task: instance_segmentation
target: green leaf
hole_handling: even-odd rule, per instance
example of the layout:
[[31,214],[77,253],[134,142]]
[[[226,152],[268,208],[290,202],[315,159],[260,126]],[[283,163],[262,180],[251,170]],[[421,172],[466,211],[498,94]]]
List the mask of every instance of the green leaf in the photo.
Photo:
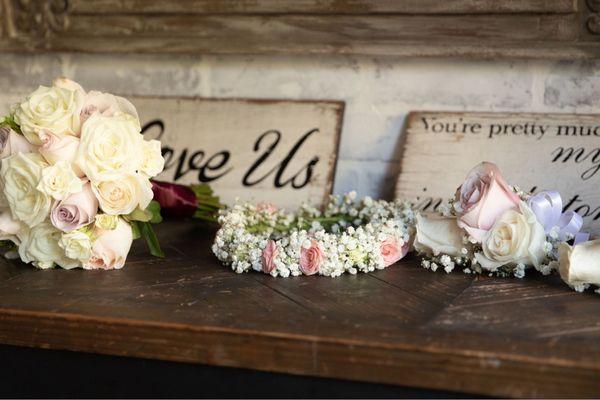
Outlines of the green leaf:
[[164,258],[165,255],[161,248],[157,238],[153,230],[150,222],[138,222],[137,223],[141,236],[145,239],[148,246],[152,255],[156,257]]
[[137,221],[131,221],[132,233],[134,241],[135,240],[141,238],[140,229]]
[[5,125],[9,126],[12,130],[20,134],[22,134],[22,132],[20,126],[15,122],[14,117],[13,115],[9,115],[5,117],[0,125]]
[[147,211],[151,213],[151,218],[149,222],[153,224],[157,224],[162,222],[164,220],[163,219],[161,215],[161,207],[157,200],[152,200],[146,210]]
[[127,220],[132,221],[137,221],[146,222],[151,220],[152,216],[152,214],[146,210],[141,210],[138,206],[133,212],[126,216]]
[[141,210],[138,206],[133,212],[126,216],[127,220],[132,221],[150,222],[154,224],[162,222],[162,217],[160,213],[160,204],[156,201],[152,200],[148,206],[145,210]]

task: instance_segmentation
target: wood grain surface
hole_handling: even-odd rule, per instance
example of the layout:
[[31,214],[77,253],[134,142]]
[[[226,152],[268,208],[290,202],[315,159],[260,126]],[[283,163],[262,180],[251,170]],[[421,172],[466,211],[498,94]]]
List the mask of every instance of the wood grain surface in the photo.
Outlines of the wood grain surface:
[[575,58],[596,58],[600,56],[600,4],[595,0],[456,0],[448,1],[426,0],[282,0],[185,0],[68,0],[42,1],[0,0],[0,51],[26,52],[39,51],[67,51],[101,53],[131,53],[264,54],[339,54],[393,56],[437,56],[490,58],[503,57],[568,59]]
[[0,343],[27,346],[215,365],[458,391],[497,396],[596,397],[600,390],[600,297],[591,293],[581,294],[571,291],[556,278],[502,279],[430,272],[418,267],[415,259],[408,259],[381,272],[336,278],[313,277],[277,279],[258,273],[238,275],[219,265],[208,249],[214,232],[191,221],[184,223],[164,223],[158,232],[168,256],[163,260],[148,258],[143,244],[138,241],[128,264],[121,271],[40,271],[16,262],[0,263]]

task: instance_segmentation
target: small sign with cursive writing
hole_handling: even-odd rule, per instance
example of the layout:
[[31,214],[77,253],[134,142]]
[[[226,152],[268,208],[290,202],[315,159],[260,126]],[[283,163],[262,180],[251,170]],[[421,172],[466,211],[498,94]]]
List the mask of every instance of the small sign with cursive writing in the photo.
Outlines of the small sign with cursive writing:
[[233,204],[236,198],[252,201],[269,201],[284,207],[296,207],[306,200],[318,205],[324,203],[332,190],[344,104],[340,102],[326,101],[303,101],[145,97],[131,97],[138,110],[144,136],[148,139],[161,139],[165,161],[165,170],[157,179],[185,184],[209,183],[225,204]]
[[499,166],[508,182],[526,191],[559,190],[562,196],[564,210],[572,210],[581,214],[584,220],[584,229],[596,235],[600,235],[600,115],[493,113],[414,112],[409,114],[400,175],[397,182],[396,193],[398,198],[417,199],[419,209],[431,209],[436,207],[442,198],[450,198],[465,178],[469,170],[481,161],[491,161]]

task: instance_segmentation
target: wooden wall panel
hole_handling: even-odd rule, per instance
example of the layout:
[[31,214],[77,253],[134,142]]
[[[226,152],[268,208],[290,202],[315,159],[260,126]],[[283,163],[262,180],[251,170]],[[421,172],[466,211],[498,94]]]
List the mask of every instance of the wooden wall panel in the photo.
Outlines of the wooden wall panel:
[[53,51],[236,54],[333,54],[415,56],[464,56],[484,58],[511,57],[544,58],[595,58],[600,56],[600,0],[457,0],[449,1],[427,0],[280,0],[184,0],[180,1],[148,0],[0,0],[0,18],[3,23],[0,51]]

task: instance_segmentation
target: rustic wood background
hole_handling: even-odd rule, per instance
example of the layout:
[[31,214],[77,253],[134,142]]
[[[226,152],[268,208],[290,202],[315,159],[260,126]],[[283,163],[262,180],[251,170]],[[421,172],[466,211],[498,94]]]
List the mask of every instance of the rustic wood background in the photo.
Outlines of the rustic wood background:
[[52,270],[40,271],[17,262],[0,261],[0,343],[26,346],[224,366],[466,392],[497,397],[597,397],[600,389],[600,300],[594,292],[575,293],[556,276],[544,277],[533,274],[523,279],[503,279],[424,270],[413,257],[376,273],[343,276],[333,279],[319,276],[278,279],[257,272],[239,275],[219,264],[209,251],[214,232],[197,223],[166,222],[157,231],[168,258],[161,260],[148,256],[144,244],[137,240],[125,269],[114,271]]
[[[600,192],[598,188],[600,180],[600,115],[501,113],[414,112],[408,116],[400,174],[396,186],[397,198],[416,199],[419,208],[431,210],[443,199],[451,197],[473,167],[483,161],[489,161],[497,164],[510,184],[518,186],[524,190],[560,190],[564,206],[581,214],[584,218],[584,229],[596,236],[600,234]],[[541,126],[545,133],[541,135]]]
[[0,51],[26,51],[47,50],[58,51],[249,54],[294,54],[301,53],[423,56],[526,57],[561,58],[592,58],[600,56],[600,1],[596,0],[351,0],[344,1],[324,0],[182,0],[0,0]]

